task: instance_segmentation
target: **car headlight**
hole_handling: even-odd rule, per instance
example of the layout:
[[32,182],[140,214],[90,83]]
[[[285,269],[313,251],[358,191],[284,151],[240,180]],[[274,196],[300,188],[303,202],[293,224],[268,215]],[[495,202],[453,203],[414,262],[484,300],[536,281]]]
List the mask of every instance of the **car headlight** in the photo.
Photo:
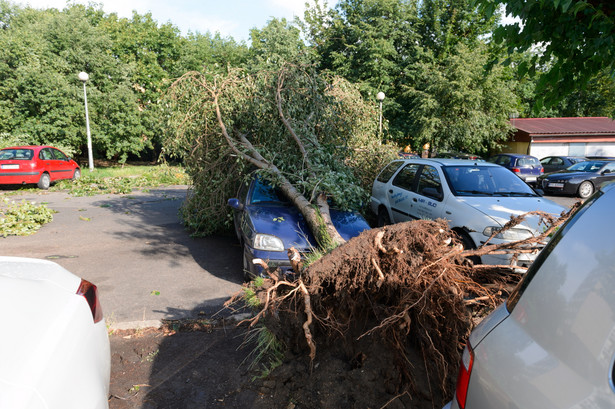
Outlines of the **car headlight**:
[[[534,236],[530,230],[521,228],[512,228],[505,231],[498,233],[494,238],[505,240],[514,241],[523,240]],[[489,226],[484,229],[483,234],[488,237],[498,230],[502,228],[498,226]]]
[[254,248],[259,250],[272,251],[284,251],[284,245],[281,239],[277,237],[272,235],[262,234],[256,234],[254,241]]

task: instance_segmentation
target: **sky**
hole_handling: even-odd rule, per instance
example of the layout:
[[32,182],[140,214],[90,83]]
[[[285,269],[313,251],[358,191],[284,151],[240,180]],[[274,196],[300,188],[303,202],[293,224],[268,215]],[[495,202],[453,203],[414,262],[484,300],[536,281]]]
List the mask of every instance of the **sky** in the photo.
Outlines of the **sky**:
[[[283,18],[292,21],[295,15],[302,18],[306,0],[98,0],[94,2],[101,4],[105,13],[117,13],[119,17],[131,17],[134,9],[141,15],[151,12],[153,19],[162,24],[169,22],[178,27],[185,36],[189,31],[204,33],[209,32],[213,33],[218,32],[224,37],[230,36],[239,41],[249,42],[249,33],[251,28],[263,28],[272,17]],[[66,0],[8,0],[14,3],[23,6],[29,5],[34,8],[44,9],[49,8],[63,9],[66,5]],[[75,3],[88,4],[88,0],[76,0]],[[335,4],[336,0],[329,0],[328,4]]]

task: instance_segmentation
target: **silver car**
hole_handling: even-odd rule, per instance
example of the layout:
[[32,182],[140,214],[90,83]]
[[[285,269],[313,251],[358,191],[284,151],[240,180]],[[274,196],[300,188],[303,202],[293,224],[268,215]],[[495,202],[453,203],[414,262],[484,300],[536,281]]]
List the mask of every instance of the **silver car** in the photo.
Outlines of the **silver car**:
[[454,400],[445,408],[456,408],[558,409],[585,408],[602,409],[615,408],[614,364],[615,358],[615,257],[614,232],[615,184],[611,184],[592,196],[566,223],[543,250],[508,300],[481,322],[472,333],[463,354]]
[[[393,161],[384,168],[374,182],[371,197],[371,209],[378,217],[378,225],[382,225],[416,219],[446,219],[450,227],[458,234],[466,248],[476,248],[483,244],[494,231],[498,230],[514,216],[538,210],[558,216],[565,208],[539,195],[523,181],[508,170],[496,164],[452,159],[408,159]],[[531,217],[517,227],[498,234],[491,244],[525,239],[537,235],[541,230],[538,217]],[[488,255],[481,258],[484,264],[509,264],[510,255]],[[521,254],[517,261],[517,266],[528,267],[535,258],[537,254]]]

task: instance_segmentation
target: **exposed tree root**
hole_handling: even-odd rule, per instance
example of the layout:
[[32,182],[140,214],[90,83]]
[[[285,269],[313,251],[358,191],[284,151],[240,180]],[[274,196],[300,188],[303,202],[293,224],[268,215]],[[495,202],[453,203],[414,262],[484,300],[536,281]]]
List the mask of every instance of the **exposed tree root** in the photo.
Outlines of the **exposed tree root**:
[[[300,278],[293,282],[281,280],[274,276],[261,292],[263,307],[251,321],[252,325],[266,317],[284,320],[275,325],[278,338],[289,342],[298,339],[294,330],[300,328],[311,362],[316,358],[317,345],[343,345],[350,357],[379,358],[370,356],[370,349],[359,349],[359,345],[386,344],[398,357],[388,364],[399,371],[398,394],[413,393],[413,371],[425,365],[430,390],[446,398],[452,390],[451,384],[455,377],[460,350],[471,330],[480,319],[504,300],[522,276],[515,265],[495,266],[473,265],[466,257],[491,253],[520,253],[538,251],[557,227],[567,219],[568,213],[557,218],[535,212],[514,218],[502,229],[509,229],[528,217],[539,217],[546,222],[543,235],[514,243],[490,244],[474,250],[464,250],[456,235],[443,220],[401,223],[365,232],[303,269]],[[297,251],[288,253],[296,269],[301,269]],[[421,359],[415,363],[411,357],[418,353]]]

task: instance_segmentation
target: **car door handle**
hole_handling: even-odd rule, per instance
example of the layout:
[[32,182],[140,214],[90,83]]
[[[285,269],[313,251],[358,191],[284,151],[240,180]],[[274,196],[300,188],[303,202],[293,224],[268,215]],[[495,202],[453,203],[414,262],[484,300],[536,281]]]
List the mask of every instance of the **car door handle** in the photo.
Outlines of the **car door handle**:
[[413,198],[413,201],[416,202],[418,201],[417,198]]

